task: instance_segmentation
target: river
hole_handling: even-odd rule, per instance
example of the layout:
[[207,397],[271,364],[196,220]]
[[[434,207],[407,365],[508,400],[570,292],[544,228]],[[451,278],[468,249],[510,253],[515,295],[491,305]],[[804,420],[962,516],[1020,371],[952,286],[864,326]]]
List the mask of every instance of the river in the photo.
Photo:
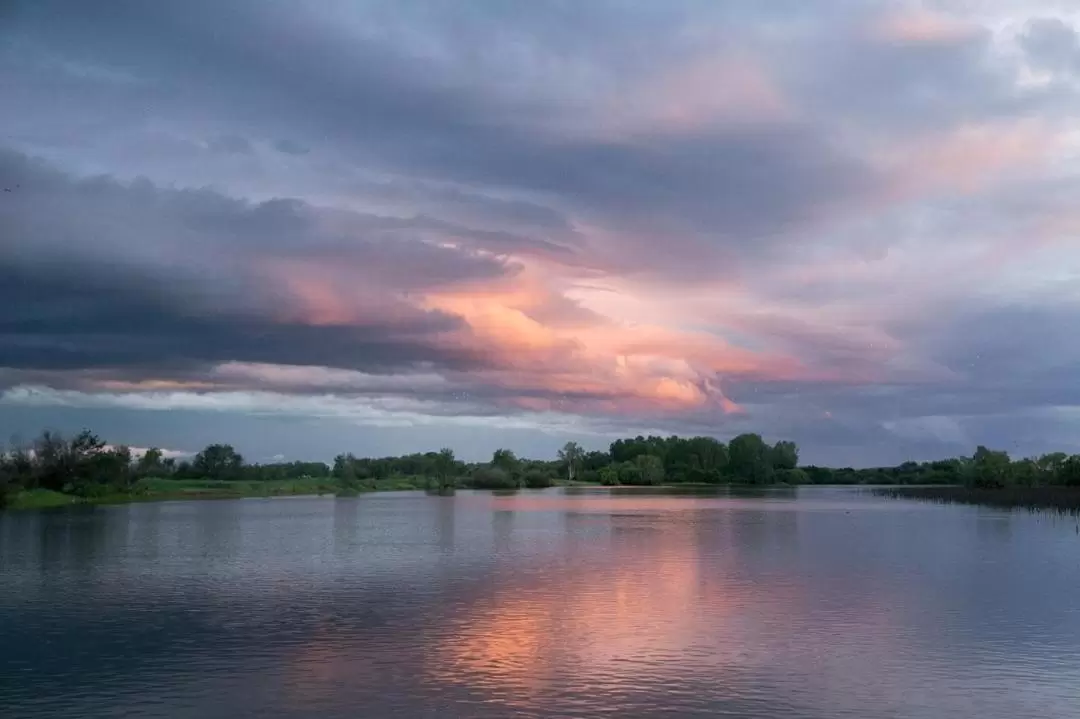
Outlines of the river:
[[727,717],[817,719],[1080,717],[1080,539],[1075,518],[883,499],[846,489],[813,488],[749,496],[550,490],[501,495],[467,491],[444,497],[413,493],[372,494],[354,498],[296,498],[177,502],[0,514],[0,706],[5,719],[48,717],[260,717],[285,719],[355,717]]

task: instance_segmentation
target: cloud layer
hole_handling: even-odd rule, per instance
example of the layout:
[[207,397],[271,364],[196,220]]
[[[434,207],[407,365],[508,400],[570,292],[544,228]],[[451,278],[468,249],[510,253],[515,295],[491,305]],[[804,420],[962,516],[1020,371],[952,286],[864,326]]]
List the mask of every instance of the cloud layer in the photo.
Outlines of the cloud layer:
[[967,452],[979,441],[1020,453],[1079,448],[1080,344],[1069,330],[1080,318],[1076,137],[1070,126],[1080,87],[1080,22],[1052,2],[995,1],[963,13],[937,3],[754,3],[560,4],[325,2],[309,8],[275,2],[187,3],[182,10],[138,2],[76,3],[15,3],[0,32],[0,89],[19,111],[0,118],[0,327],[0,426],[31,434],[42,417],[59,426],[90,418],[140,417],[149,429],[111,440],[176,447],[190,441],[159,410],[227,418],[250,455],[273,454],[250,429],[268,415],[294,422],[300,454],[311,423],[405,429],[415,450],[444,445],[467,427],[486,433],[476,452],[510,443],[523,453],[543,453],[565,436],[601,446],[615,433],[654,431],[730,435],[746,430],[797,439],[809,461],[865,465]]

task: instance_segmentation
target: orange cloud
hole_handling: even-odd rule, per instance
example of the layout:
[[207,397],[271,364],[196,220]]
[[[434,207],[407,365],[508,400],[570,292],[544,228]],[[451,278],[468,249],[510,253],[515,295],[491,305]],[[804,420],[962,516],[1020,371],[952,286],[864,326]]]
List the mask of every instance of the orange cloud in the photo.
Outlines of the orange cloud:
[[[720,387],[718,378],[798,377],[806,371],[795,358],[738,347],[710,332],[677,328],[686,315],[663,297],[665,289],[614,282],[606,305],[588,301],[593,295],[577,293],[573,276],[563,267],[534,258],[521,261],[521,270],[515,276],[479,280],[388,302],[366,288],[353,288],[339,272],[328,272],[318,263],[292,260],[268,262],[262,270],[293,301],[280,319],[305,323],[346,325],[388,320],[387,313],[436,310],[462,318],[467,327],[462,331],[448,332],[429,339],[434,345],[461,347],[486,358],[488,366],[450,376],[451,383],[498,388],[495,401],[525,410],[610,413],[627,412],[677,412],[707,406],[728,414],[743,411]],[[640,310],[646,304],[654,309],[646,314]],[[736,290],[727,286],[720,291],[730,294]]]

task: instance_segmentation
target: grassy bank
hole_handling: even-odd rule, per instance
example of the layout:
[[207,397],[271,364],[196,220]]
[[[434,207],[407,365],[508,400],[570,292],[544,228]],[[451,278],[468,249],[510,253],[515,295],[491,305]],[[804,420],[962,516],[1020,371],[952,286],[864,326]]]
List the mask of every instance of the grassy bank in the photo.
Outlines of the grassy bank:
[[1048,510],[1071,514],[1080,514],[1080,488],[1055,486],[992,488],[973,488],[961,486],[922,486],[918,487],[898,487],[878,488],[870,491],[878,496],[939,502],[980,505],[1009,509],[1026,509],[1034,511]]
[[425,489],[424,480],[409,478],[396,478],[378,481],[373,485],[359,486],[352,492],[342,492],[340,485],[332,479],[305,478],[289,480],[249,481],[224,481],[189,479],[145,478],[135,483],[130,492],[110,492],[100,496],[84,497],[42,489],[18,492],[11,499],[9,509],[41,509],[83,504],[114,504],[147,501],[202,499],[233,499],[237,498],[312,495],[356,494],[369,491],[399,491]]

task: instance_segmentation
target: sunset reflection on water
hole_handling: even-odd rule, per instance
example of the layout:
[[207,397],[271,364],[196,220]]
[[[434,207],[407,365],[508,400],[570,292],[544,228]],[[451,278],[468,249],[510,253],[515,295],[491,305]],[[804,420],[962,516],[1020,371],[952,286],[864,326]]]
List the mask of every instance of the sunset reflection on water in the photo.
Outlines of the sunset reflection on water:
[[[938,719],[945,716],[1009,719],[1020,716],[1073,719],[1080,697],[1080,623],[1066,597],[1079,580],[1075,528],[1043,519],[982,509],[915,504],[832,490],[773,492],[750,496],[547,491],[543,492],[369,495],[360,498],[180,503],[0,517],[0,559],[10,580],[0,584],[0,681],[8,667],[19,682],[0,682],[0,700],[20,718],[147,716],[257,716],[261,719],[344,719],[355,716],[456,719],[730,716],[754,719]],[[72,671],[56,674],[36,650],[45,641]]]
[[[457,683],[480,690],[510,707],[526,707],[546,693],[557,693],[565,679],[578,676],[598,692],[628,691],[646,674],[655,682],[684,670],[688,661],[720,682],[726,672],[749,667],[759,659],[747,640],[752,628],[739,622],[739,609],[753,603],[786,601],[794,590],[792,584],[740,580],[735,556],[702,548],[703,539],[729,536],[733,527],[712,515],[707,523],[701,508],[712,508],[717,500],[654,496],[623,497],[495,497],[491,506],[499,511],[548,512],[559,513],[566,528],[557,557],[549,557],[542,572],[522,572],[525,576],[515,581],[513,568],[506,567],[507,580],[459,610],[425,660],[425,670],[434,682]],[[768,519],[771,532],[795,517]]]

